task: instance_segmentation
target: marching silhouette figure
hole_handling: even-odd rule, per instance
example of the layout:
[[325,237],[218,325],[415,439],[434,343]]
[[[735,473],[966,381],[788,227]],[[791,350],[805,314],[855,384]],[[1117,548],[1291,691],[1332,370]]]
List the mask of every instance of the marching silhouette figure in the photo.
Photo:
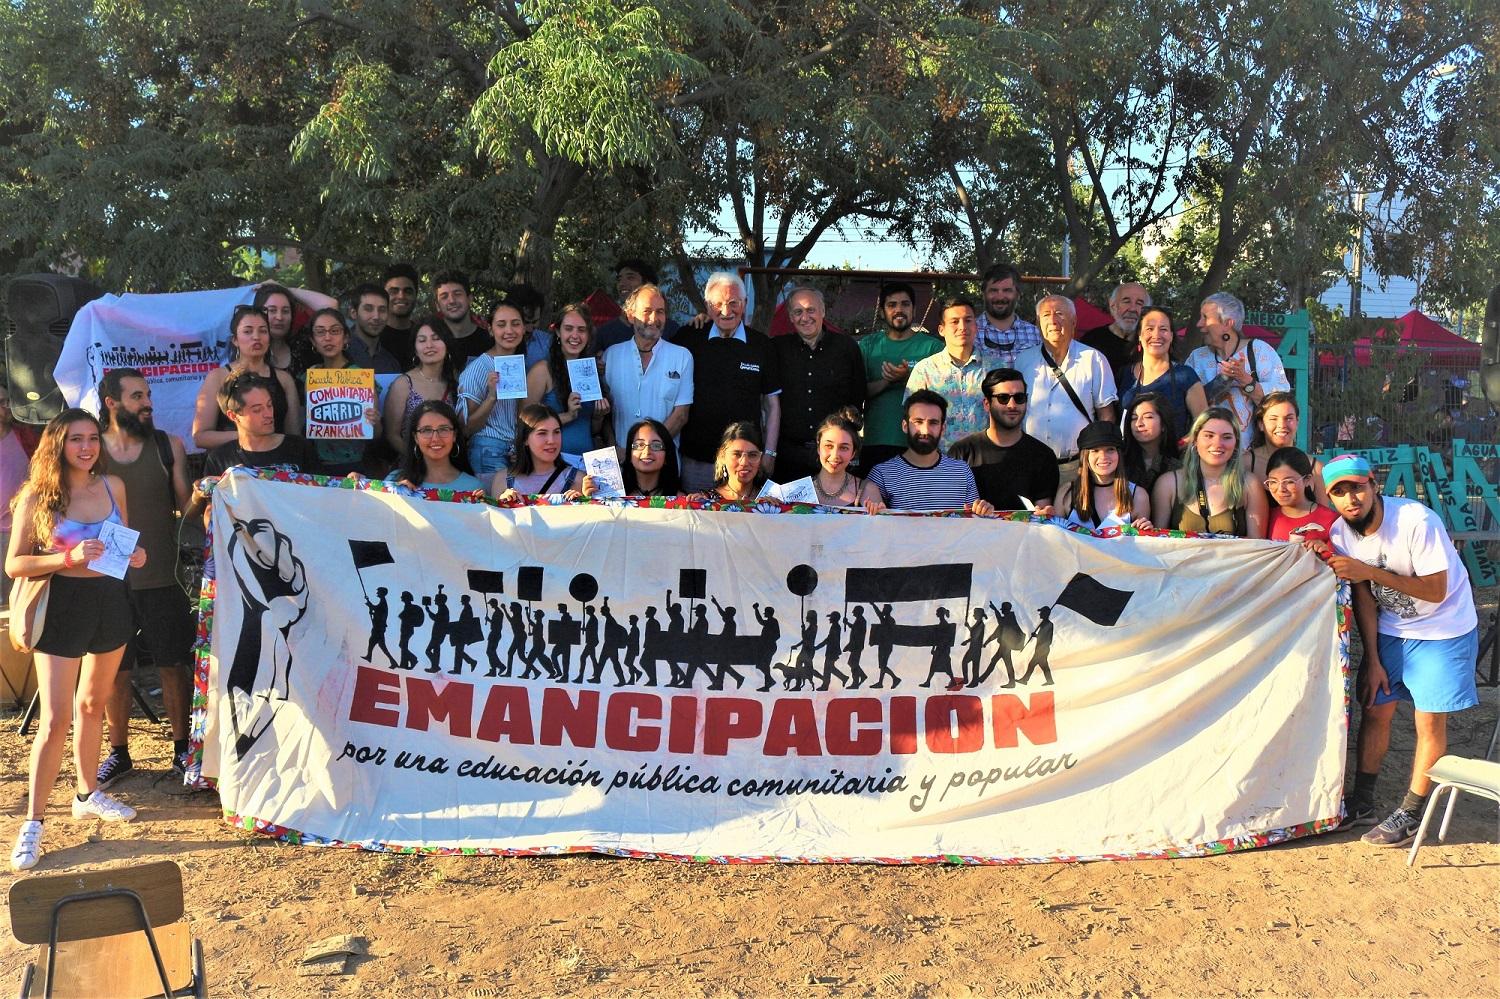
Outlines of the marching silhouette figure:
[[461,596],[461,610],[457,621],[450,627],[449,640],[454,656],[454,663],[449,672],[453,674],[459,674],[466,663],[472,670],[478,667],[478,662],[467,652],[467,646],[478,640],[480,636],[479,622],[467,593]]
[[373,651],[378,647],[385,655],[392,669],[396,667],[396,660],[386,645],[386,632],[389,616],[389,605],[387,599],[388,588],[381,586],[376,589],[377,600],[372,603],[367,597],[365,601],[371,621],[371,629],[366,652],[362,659],[367,662],[372,662]]
[[513,673],[515,658],[519,655],[523,665],[529,665],[530,659],[526,651],[528,627],[527,618],[519,601],[511,601],[505,614],[510,625],[512,638],[506,653],[506,665],[503,675],[510,677]]
[[708,676],[710,690],[714,687],[714,675],[708,671],[705,652],[709,630],[705,607],[698,605],[693,608],[693,621],[688,630],[687,670],[683,677],[682,687],[693,687],[697,673],[701,670]]
[[792,650],[800,649],[792,670],[788,675],[789,689],[801,690],[809,682],[817,678],[813,660],[814,652],[818,646],[816,641],[817,617],[815,611],[807,611],[805,617],[800,640],[792,646]]
[[1023,685],[1027,684],[1034,670],[1039,668],[1043,676],[1043,685],[1053,685],[1053,679],[1048,662],[1055,626],[1050,620],[1050,608],[1042,608],[1038,613],[1041,620],[1031,637],[1036,643],[1025,674],[1020,678],[1019,683]]
[[[629,618],[629,626],[626,644],[626,655],[624,664],[629,672],[631,682],[636,682],[642,677],[642,670],[636,667],[635,662],[641,650],[641,633],[638,616],[633,614]],[[654,668],[648,679],[648,685],[654,686],[656,682]]]
[[892,689],[900,685],[901,679],[887,666],[894,646],[896,624],[890,603],[879,607],[871,604],[878,619],[876,624],[872,629],[872,638],[877,649],[878,667],[877,682],[873,683],[872,688],[883,688],[886,676],[890,676]]
[[511,676],[511,667],[507,663],[503,669],[499,653],[499,646],[502,638],[505,613],[496,599],[492,598],[488,600],[489,613],[487,617],[487,628],[486,653],[489,666],[486,676],[492,678],[499,676]]
[[[722,628],[719,637],[732,638],[737,635],[736,608],[732,607],[726,608],[718,602],[716,597],[711,597],[712,604],[721,618]],[[718,663],[718,670],[707,688],[711,690],[723,690],[726,676],[733,675],[737,682],[737,689],[744,686],[745,677],[733,668],[732,663],[726,659]],[[721,642],[721,647],[730,644]],[[730,655],[726,650],[725,655]]]
[[[649,605],[645,611],[645,641],[641,655],[640,666],[645,675],[648,686],[656,686],[658,681],[656,665],[664,634],[660,621],[657,616],[657,608]],[[677,671],[675,665],[671,667],[674,680]]]
[[848,687],[849,677],[837,669],[837,661],[844,652],[841,642],[842,635],[841,618],[838,612],[828,613],[829,627],[827,636],[819,646],[824,652],[824,665],[821,683],[818,689],[823,692],[829,690],[832,677],[837,676],[843,686]]
[[961,664],[962,685],[978,687],[985,640],[986,624],[984,610],[976,608],[972,612],[965,652]]
[[[929,687],[934,677],[940,672],[948,675],[950,686],[957,679],[952,671],[951,654],[953,643],[953,632],[947,627],[940,629],[940,637],[932,647],[932,658],[928,676],[919,686]],[[940,625],[947,625],[949,613],[946,608],[940,606],[937,610]]]
[[536,610],[532,616],[530,627],[530,648],[525,654],[526,671],[521,674],[521,678],[534,678],[540,675],[536,664],[540,664],[545,670],[550,678],[558,680],[561,676],[545,652],[545,616],[541,610]]
[[599,682],[602,671],[602,665],[599,658],[599,648],[600,628],[599,619],[592,604],[586,604],[584,609],[583,638],[583,645],[579,661],[579,676],[583,678],[588,664],[592,662],[594,666],[594,674],[592,682]]
[[[681,604],[673,601],[672,592],[669,588],[666,595],[665,607],[669,622],[666,633],[669,640],[676,639],[686,635],[687,629]],[[673,652],[674,659],[667,660],[671,670],[671,678],[666,686],[681,687],[690,685],[684,680],[684,674]],[[674,649],[681,648],[681,643],[674,641],[669,642]]]
[[447,596],[442,592],[444,584],[438,584],[436,597],[430,599],[424,595],[422,605],[432,623],[429,640],[424,650],[429,662],[426,672],[433,673],[441,672],[440,659],[442,643],[447,635],[450,624],[450,617],[447,605]]
[[402,606],[398,614],[398,621],[400,625],[399,642],[400,659],[399,668],[413,670],[419,661],[417,657],[410,649],[410,642],[416,630],[425,620],[425,614],[422,608],[415,604],[413,594],[409,591],[403,591],[401,595]]
[[1012,652],[1024,645],[1025,637],[1010,603],[1005,601],[998,609],[991,601],[989,605],[997,618],[997,626],[990,640],[995,643],[996,649],[979,681],[982,684],[993,672],[998,662],[1003,659],[1006,669],[1007,681],[999,686],[1003,688],[1015,687],[1017,681],[1011,656]]
[[[552,646],[552,660],[563,682],[568,682],[571,670],[571,654],[573,646],[577,643],[574,632],[578,622],[571,616],[566,604],[558,604],[559,617],[555,624],[556,639]],[[583,683],[583,675],[581,667],[576,682]]]
[[603,619],[603,649],[602,658],[596,659],[596,667],[591,682],[600,682],[604,666],[612,663],[617,680],[617,686],[623,686],[626,682],[620,656],[625,647],[627,638],[625,629],[614,617],[608,603],[608,597],[605,596],[600,613]]
[[758,602],[751,605],[756,622],[761,626],[761,645],[759,658],[755,666],[763,674],[763,685],[757,690],[764,692],[771,690],[775,685],[772,667],[781,633],[779,622],[772,607],[767,606],[763,612]]
[[853,610],[848,624],[848,635],[845,645],[849,657],[847,663],[850,673],[849,689],[858,689],[869,679],[860,666],[860,658],[865,647],[868,623],[864,615],[863,607],[856,605]]

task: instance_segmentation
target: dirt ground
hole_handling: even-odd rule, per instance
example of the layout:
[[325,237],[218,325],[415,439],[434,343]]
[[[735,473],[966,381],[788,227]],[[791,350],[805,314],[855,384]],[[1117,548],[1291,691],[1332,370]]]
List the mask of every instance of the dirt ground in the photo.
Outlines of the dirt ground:
[[[141,816],[130,825],[83,823],[67,818],[65,786],[55,796],[39,873],[171,857],[184,867],[188,916],[205,949],[211,994],[218,996],[388,995],[397,996],[905,996],[1369,995],[1490,996],[1500,994],[1500,829],[1494,804],[1462,797],[1447,844],[1424,847],[1414,869],[1405,867],[1406,851],[1365,848],[1354,833],[1335,833],[1264,850],[1203,859],[998,868],[823,866],[733,868],[587,857],[547,859],[419,858],[285,846],[227,828],[212,793],[189,794],[161,779],[170,744],[139,721],[133,738],[138,770],[115,789]],[[0,716],[0,794],[7,847],[25,807],[26,749],[11,712]],[[342,932],[367,936],[370,952],[340,978],[301,977],[297,967],[307,943]],[[1482,756],[1497,718],[1497,690],[1490,687],[1478,707],[1452,719],[1450,753]],[[1379,788],[1382,806],[1394,805],[1404,788],[1411,753],[1410,714],[1402,714]],[[0,962],[17,980],[27,951],[5,933]]]

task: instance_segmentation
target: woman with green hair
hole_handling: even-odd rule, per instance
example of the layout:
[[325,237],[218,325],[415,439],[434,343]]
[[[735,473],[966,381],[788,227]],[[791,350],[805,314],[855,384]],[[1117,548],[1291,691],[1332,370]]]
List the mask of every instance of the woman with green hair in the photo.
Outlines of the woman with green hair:
[[1268,504],[1264,491],[1248,482],[1242,461],[1239,428],[1231,410],[1221,407],[1210,407],[1193,420],[1182,468],[1160,477],[1153,488],[1153,523],[1160,529],[1219,534],[1258,539],[1266,537]]

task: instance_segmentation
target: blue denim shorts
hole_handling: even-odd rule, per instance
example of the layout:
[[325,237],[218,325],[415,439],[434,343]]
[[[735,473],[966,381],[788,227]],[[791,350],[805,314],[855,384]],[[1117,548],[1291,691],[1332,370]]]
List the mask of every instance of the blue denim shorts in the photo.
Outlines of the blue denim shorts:
[[1376,705],[1400,699],[1411,701],[1416,709],[1430,713],[1445,713],[1466,709],[1478,704],[1475,669],[1478,652],[1478,627],[1465,635],[1449,639],[1417,639],[1381,634],[1378,639],[1379,655],[1388,677],[1390,694],[1376,694]]

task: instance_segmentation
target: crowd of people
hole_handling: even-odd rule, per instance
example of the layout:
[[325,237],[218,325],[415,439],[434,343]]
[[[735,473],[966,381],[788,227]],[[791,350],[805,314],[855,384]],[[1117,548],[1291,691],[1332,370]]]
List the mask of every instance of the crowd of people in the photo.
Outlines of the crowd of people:
[[[464,274],[441,272],[431,280],[432,313],[420,315],[421,275],[405,264],[338,300],[267,284],[228,318],[230,359],[203,381],[190,433],[210,476],[237,466],[385,478],[399,489],[481,491],[504,503],[534,496],[597,497],[604,487],[580,467],[584,452],[615,447],[627,494],[755,501],[772,485],[807,481],[819,504],[868,510],[964,510],[980,516],[1023,509],[1091,529],[1176,530],[1308,544],[1351,582],[1365,654],[1359,678],[1364,713],[1349,822],[1374,823],[1373,789],[1396,697],[1416,701],[1418,752],[1408,799],[1365,838],[1388,845],[1410,840],[1428,785],[1424,770],[1443,751],[1445,714],[1473,705],[1477,622],[1466,573],[1440,520],[1426,506],[1380,495],[1368,464],[1350,455],[1319,462],[1295,446],[1300,413],[1277,352],[1244,333],[1245,307],[1227,292],[1207,297],[1196,320],[1205,344],[1178,360],[1175,321],[1139,283],[1123,283],[1109,296],[1110,324],[1080,333],[1073,301],[1052,293],[1037,300],[1035,325],[1019,315],[1021,273],[1005,265],[983,274],[980,301],[955,296],[939,302],[937,336],[914,326],[916,295],[910,284],[888,283],[880,291],[881,328],[857,340],[829,328],[822,292],[801,286],[785,297],[792,333],[774,338],[746,326],[747,290],[737,273],[715,272],[703,287],[706,313],[678,326],[648,265],[633,259],[616,268],[623,316],[597,328],[587,304],[565,303],[545,325],[541,298],[523,288],[477,314]],[[189,604],[174,579],[176,514],[193,512],[184,442],[154,427],[149,383],[138,371],[117,367],[99,385],[100,416],[70,408],[44,429],[23,479],[6,460],[6,577],[52,577],[46,624],[35,644],[42,718],[31,761],[30,808],[11,859],[18,870],[37,863],[44,811],[71,723],[77,779],[73,814],[125,821],[135,813],[104,790],[134,768],[127,745],[129,665],[142,646],[160,672],[177,770],[184,766],[193,626]],[[303,403],[307,370],[364,368],[395,377],[380,407],[368,411],[372,440],[309,441]],[[110,520],[142,532],[125,581],[91,570]],[[503,389],[499,359],[521,357],[525,395]],[[0,451],[14,450],[8,409],[0,399]],[[593,372],[602,391],[586,400],[576,382]],[[112,746],[98,763],[106,719]]]

